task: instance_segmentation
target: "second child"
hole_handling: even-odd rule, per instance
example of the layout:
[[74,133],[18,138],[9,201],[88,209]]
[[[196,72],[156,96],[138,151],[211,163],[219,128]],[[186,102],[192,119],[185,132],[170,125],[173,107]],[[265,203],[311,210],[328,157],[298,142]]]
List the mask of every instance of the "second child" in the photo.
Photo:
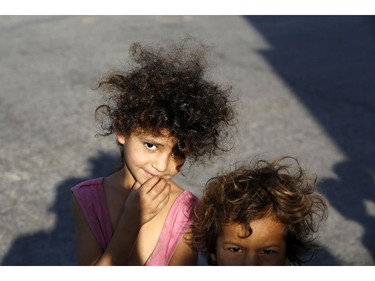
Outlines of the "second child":
[[238,167],[232,171],[210,179],[206,185],[202,196],[196,206],[194,223],[192,225],[192,247],[204,255],[209,265],[301,265],[310,260],[317,245],[315,241],[319,225],[327,216],[327,207],[324,197],[318,193],[316,185],[316,177],[310,177],[300,166],[296,158],[290,157],[283,157],[272,161],[260,160]]

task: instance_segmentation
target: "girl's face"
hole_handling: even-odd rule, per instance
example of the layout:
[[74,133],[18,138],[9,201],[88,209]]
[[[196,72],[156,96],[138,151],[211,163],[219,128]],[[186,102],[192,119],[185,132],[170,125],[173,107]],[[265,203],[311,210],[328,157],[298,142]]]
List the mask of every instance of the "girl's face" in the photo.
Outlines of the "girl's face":
[[142,184],[155,175],[157,175],[167,180],[175,176],[178,172],[177,166],[179,162],[174,157],[172,150],[176,142],[175,138],[171,137],[167,134],[156,137],[146,133],[138,134],[131,133],[128,137],[117,135],[117,140],[124,146],[124,164],[126,184],[132,186],[136,181]]
[[237,223],[223,225],[222,232],[217,239],[216,254],[211,254],[211,258],[217,262],[217,265],[274,265],[286,265],[287,263],[285,239],[285,225],[269,216],[249,223],[252,230],[251,236],[243,237],[246,232],[242,225]]

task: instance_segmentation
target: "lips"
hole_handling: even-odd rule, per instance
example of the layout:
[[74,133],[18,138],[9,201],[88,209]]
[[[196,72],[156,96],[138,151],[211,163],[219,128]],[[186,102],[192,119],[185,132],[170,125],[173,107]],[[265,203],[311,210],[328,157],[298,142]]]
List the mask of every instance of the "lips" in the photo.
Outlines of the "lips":
[[167,175],[153,174],[149,172],[148,171],[143,169],[144,172],[147,178],[148,179],[149,179],[156,175],[160,177],[160,178],[169,179],[169,177]]
[[155,175],[151,173],[146,170],[144,170],[145,174],[148,179],[152,178],[152,177]]

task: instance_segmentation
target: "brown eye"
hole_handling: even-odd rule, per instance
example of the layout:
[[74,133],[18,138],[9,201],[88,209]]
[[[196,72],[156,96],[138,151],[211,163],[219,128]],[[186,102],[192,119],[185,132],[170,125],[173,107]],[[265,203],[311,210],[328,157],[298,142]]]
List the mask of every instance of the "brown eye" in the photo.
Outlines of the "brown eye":
[[147,143],[144,143],[144,145],[147,149],[153,151],[157,149],[155,148],[157,148],[155,144],[149,143],[145,142]]
[[237,247],[231,247],[230,249],[229,247],[229,251],[234,252],[232,253],[237,253],[241,252],[241,248]]
[[277,253],[277,252],[271,249],[264,249],[263,251],[262,249],[262,254],[269,255]]

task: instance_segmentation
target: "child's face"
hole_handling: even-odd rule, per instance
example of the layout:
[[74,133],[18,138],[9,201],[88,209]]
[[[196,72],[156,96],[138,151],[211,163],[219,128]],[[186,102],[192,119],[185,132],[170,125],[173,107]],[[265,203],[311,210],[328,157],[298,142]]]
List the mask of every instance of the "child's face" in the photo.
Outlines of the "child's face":
[[172,153],[173,146],[176,142],[175,138],[165,135],[156,137],[146,133],[138,134],[131,133],[128,137],[117,135],[118,140],[124,147],[124,158],[125,176],[127,183],[132,184],[136,181],[142,184],[155,175],[157,175],[167,180],[175,176],[178,172],[177,168],[178,162]]
[[211,253],[211,257],[220,265],[286,265],[287,261],[286,256],[286,247],[284,238],[285,226],[278,221],[270,217],[260,219],[249,223],[253,232],[249,237],[240,238],[246,233],[242,225],[236,223],[223,225],[222,234],[217,237],[216,255]]

